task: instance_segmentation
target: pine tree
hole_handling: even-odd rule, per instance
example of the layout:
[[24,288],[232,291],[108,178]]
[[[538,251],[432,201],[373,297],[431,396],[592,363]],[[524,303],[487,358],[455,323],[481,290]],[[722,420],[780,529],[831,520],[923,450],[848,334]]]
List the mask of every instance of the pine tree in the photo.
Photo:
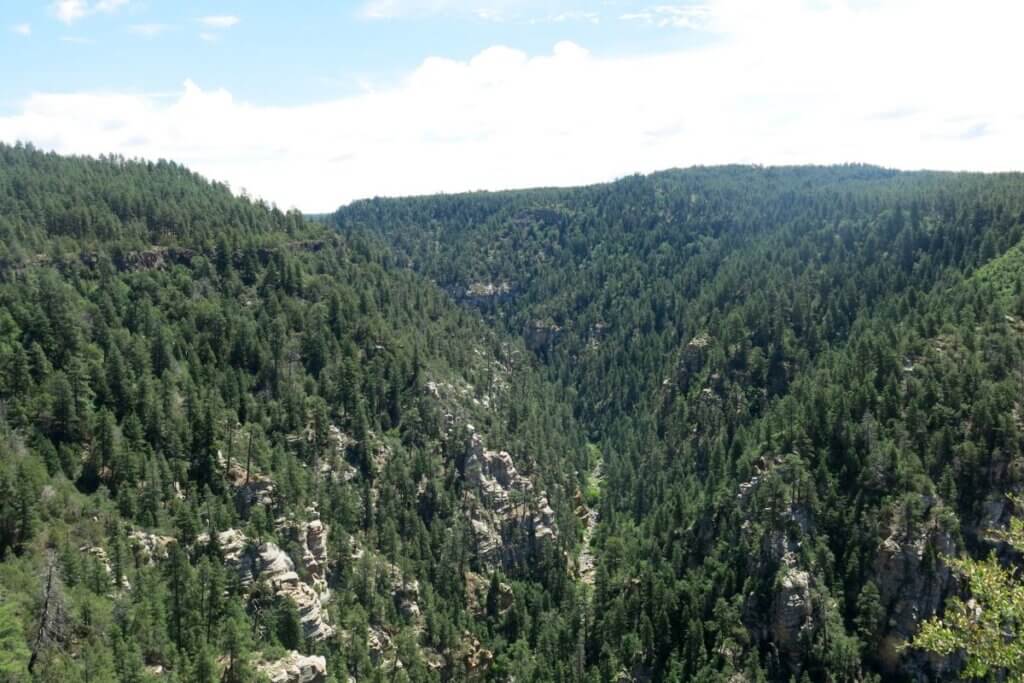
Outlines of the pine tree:
[[303,629],[298,609],[294,601],[288,597],[279,598],[276,613],[276,636],[282,646],[290,650],[297,650],[301,648],[303,641]]
[[190,683],[219,683],[220,679],[218,668],[214,655],[214,652],[209,645],[204,643],[200,648],[194,659],[193,668],[189,679]]
[[225,621],[224,635],[222,645],[226,660],[222,677],[223,683],[249,683],[256,679],[250,662],[251,650],[251,640],[248,620],[238,604],[233,602]]
[[195,642],[194,624],[196,616],[194,600],[195,592],[195,576],[186,553],[180,542],[171,543],[168,549],[168,557],[164,571],[168,588],[167,601],[168,624],[170,631],[170,636],[176,647],[183,652],[191,652]]

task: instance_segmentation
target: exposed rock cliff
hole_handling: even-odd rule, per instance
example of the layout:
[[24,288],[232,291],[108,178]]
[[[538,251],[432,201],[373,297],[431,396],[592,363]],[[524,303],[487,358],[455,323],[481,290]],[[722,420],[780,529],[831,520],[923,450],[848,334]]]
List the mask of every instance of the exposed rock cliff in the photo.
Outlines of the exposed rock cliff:
[[[422,610],[419,605],[420,595],[420,585],[416,579],[405,576],[399,567],[378,556],[374,555],[372,559],[378,569],[379,577],[384,580],[394,600],[396,607],[402,615],[414,622],[418,621]],[[367,551],[354,540],[350,538],[350,546],[349,557],[351,561],[356,562],[366,556]]]
[[259,662],[256,667],[259,673],[266,677],[272,683],[324,683],[327,679],[327,669],[325,656],[307,656],[291,650],[285,658],[268,662]]
[[922,498],[926,510],[923,522],[908,521],[903,511],[894,513],[886,526],[887,535],[879,544],[874,563],[875,579],[887,617],[879,654],[882,663],[890,672],[899,668],[918,677],[927,677],[927,670],[933,667],[945,668],[949,663],[917,653],[900,650],[902,645],[913,637],[922,621],[936,614],[956,588],[957,578],[941,558],[958,554],[953,532],[955,524],[950,512],[936,498]]
[[465,289],[454,288],[450,290],[454,297],[463,303],[481,307],[485,307],[493,303],[507,300],[512,295],[512,285],[506,281],[491,282],[486,281],[471,282]]
[[683,392],[688,390],[692,379],[703,367],[707,358],[707,351],[711,344],[712,340],[707,334],[700,334],[689,341],[683,350],[677,371],[677,384]]
[[139,530],[134,530],[129,533],[129,538],[136,562],[140,565],[152,563],[166,559],[168,551],[168,546],[176,540],[172,537],[153,534]]
[[274,543],[268,541],[258,545],[253,543],[239,530],[233,529],[219,533],[218,538],[227,566],[237,572],[243,587],[258,582],[266,582],[275,595],[291,598],[297,606],[305,637],[315,640],[323,640],[335,634],[335,629],[327,623],[327,613],[322,604],[321,595],[309,584],[301,580],[290,557]]
[[783,652],[790,654],[798,653],[816,628],[811,592],[812,577],[809,572],[787,565],[779,577],[774,598],[770,626],[772,641]]
[[485,450],[481,436],[473,431],[469,438],[464,469],[466,487],[471,496],[470,521],[476,539],[478,555],[484,565],[495,566],[513,559],[524,549],[505,542],[518,529],[540,541],[557,538],[555,514],[544,491],[535,491],[533,481],[518,472],[512,457],[507,451]]
[[279,526],[279,531],[288,535],[300,546],[302,553],[302,568],[312,587],[317,593],[322,601],[328,600],[330,596],[330,590],[328,584],[327,528],[320,519],[319,514],[315,508],[309,508],[306,512],[309,520],[305,522],[287,521]]

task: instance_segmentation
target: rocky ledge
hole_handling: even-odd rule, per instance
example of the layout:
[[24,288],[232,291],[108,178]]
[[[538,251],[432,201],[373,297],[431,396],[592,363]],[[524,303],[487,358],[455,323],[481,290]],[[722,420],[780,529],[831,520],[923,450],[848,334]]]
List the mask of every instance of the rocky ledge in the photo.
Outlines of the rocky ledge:
[[272,683],[324,683],[327,679],[326,659],[322,656],[307,656],[290,650],[287,656],[278,660],[266,662],[259,662],[256,667],[259,673]]

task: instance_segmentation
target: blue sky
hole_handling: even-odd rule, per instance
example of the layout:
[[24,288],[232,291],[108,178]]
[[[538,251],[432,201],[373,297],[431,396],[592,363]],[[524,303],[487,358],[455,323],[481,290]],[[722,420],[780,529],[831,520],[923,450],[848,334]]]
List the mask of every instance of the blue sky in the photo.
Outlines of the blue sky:
[[1000,170],[1019,168],[1024,141],[1024,97],[1017,91],[1017,32],[1024,21],[1023,2],[980,0],[967,5],[946,0],[589,0],[311,0],[307,2],[144,0],[7,1],[0,5],[0,141],[26,140],[59,152],[174,158],[206,174],[286,207],[322,212],[362,196],[587,183],[673,166],[715,163],[823,163],[858,161],[898,167]]
[[[365,82],[385,83],[415,68],[427,56],[436,55],[465,60],[493,45],[510,45],[531,53],[548,50],[560,40],[572,40],[606,56],[670,49],[707,39],[696,31],[664,31],[647,21],[614,21],[620,16],[643,10],[645,3],[627,1],[551,2],[364,2],[340,0],[312,0],[300,2],[220,0],[213,2],[167,0],[83,1],[66,3],[62,21],[61,2],[10,0],[0,5],[0,22],[7,30],[1,44],[4,63],[19,66],[0,78],[0,108],[12,112],[31,92],[118,91],[176,93],[185,79],[229,90],[238,98],[261,105],[298,104],[352,94]],[[203,23],[208,18],[233,17],[238,22],[229,26]]]

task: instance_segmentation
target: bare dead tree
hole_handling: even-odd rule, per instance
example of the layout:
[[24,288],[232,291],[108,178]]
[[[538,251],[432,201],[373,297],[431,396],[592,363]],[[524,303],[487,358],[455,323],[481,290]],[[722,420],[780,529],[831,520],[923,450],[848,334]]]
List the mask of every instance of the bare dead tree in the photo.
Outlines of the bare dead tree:
[[39,609],[38,623],[32,645],[28,668],[29,673],[32,673],[40,654],[52,648],[62,648],[67,640],[69,622],[64,598],[63,587],[55,552],[51,547],[46,553],[46,563],[42,573],[41,603]]
[[251,464],[253,452],[253,429],[250,425],[249,431],[248,450],[247,448],[246,467],[245,484],[246,486],[250,483],[251,468]]

